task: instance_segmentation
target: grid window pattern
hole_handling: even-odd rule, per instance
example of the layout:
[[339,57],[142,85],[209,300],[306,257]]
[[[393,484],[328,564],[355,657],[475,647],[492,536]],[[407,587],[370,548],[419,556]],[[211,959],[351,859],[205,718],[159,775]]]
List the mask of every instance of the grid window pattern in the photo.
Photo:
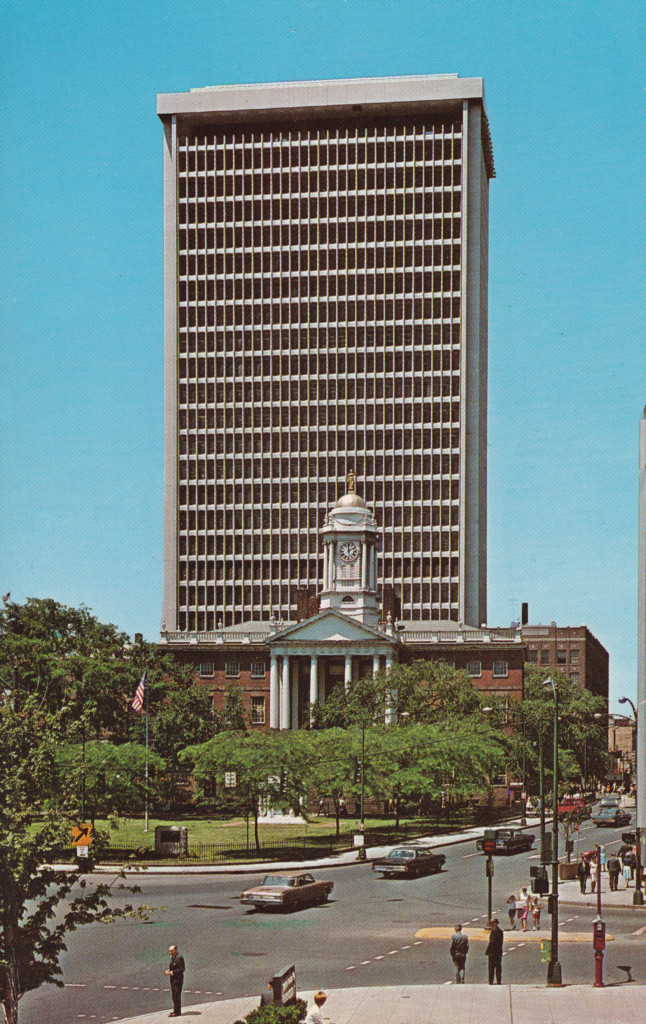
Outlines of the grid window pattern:
[[238,678],[240,674],[240,663],[237,661],[227,661],[225,664],[225,678]]
[[504,678],[508,676],[508,665],[507,661],[494,661],[492,668],[492,676],[495,678]]
[[347,471],[355,470],[359,492],[374,511],[382,532],[378,584],[393,585],[398,616],[410,619],[459,619],[461,451],[462,123],[453,117],[433,123],[384,121],[356,126],[334,123],[184,129],[177,146],[178,496],[178,629],[207,629],[264,616],[294,617],[298,587],[319,588],[323,563],[319,532],[325,512],[343,491]]
[[467,673],[472,677],[480,677],[482,673],[481,661],[477,660],[472,660],[467,663]]
[[199,666],[199,673],[200,677],[205,678],[212,678],[214,675],[214,661],[207,661],[205,662],[201,662]]
[[252,662],[250,668],[250,678],[264,678],[266,671],[265,661],[260,661],[258,662]]
[[262,696],[251,696],[251,723],[254,724],[265,725],[265,698]]

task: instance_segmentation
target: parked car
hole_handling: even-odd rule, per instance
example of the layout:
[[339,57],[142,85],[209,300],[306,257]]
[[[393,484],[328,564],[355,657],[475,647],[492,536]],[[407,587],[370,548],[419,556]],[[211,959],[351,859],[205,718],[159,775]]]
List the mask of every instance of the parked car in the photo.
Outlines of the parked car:
[[517,828],[487,829],[482,837],[476,841],[476,849],[488,852],[485,845],[493,844],[490,853],[497,853],[509,854],[527,851],[532,849],[536,836]]
[[261,884],[242,892],[240,899],[241,904],[251,905],[258,909],[281,909],[288,910],[326,902],[334,886],[333,881],[318,881],[308,872],[282,872],[267,875]]
[[446,860],[445,855],[434,852],[428,848],[409,846],[400,846],[389,852],[386,857],[375,860],[372,865],[372,870],[381,873],[383,877],[415,877],[436,872],[441,870]]
[[631,822],[631,815],[627,812],[616,806],[601,807],[599,811],[594,814],[592,820],[597,827],[614,827],[625,826]]

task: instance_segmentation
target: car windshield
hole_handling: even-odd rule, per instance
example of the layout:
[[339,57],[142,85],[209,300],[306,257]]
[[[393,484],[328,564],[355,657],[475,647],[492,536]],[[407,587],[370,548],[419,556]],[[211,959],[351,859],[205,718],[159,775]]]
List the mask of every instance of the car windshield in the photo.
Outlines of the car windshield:
[[296,883],[296,879],[290,876],[276,875],[269,875],[271,876],[266,876],[262,884],[264,886],[294,886]]
[[602,808],[598,815],[601,817],[612,817],[616,814],[616,809],[608,807],[606,808]]
[[405,859],[414,859],[415,855],[415,851],[404,849],[394,849],[388,856],[392,858]]

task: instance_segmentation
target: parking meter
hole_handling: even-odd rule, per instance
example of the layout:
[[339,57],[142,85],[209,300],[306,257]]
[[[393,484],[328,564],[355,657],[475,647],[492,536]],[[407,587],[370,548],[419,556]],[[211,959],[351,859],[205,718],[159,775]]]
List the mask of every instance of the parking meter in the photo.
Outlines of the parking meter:
[[604,921],[599,918],[596,918],[593,923],[593,948],[595,952],[599,951],[600,952],[605,950],[606,946],[606,926]]

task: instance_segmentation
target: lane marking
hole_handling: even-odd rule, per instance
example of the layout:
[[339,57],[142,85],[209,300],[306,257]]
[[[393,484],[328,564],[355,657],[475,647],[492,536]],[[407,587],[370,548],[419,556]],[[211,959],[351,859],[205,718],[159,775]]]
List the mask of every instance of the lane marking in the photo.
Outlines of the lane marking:
[[403,950],[411,948],[410,945],[406,945],[402,947]]
[[371,960],[368,960],[361,962],[360,965],[367,965],[371,963]]
[[356,966],[348,966],[350,967],[346,967],[346,971],[356,970]]
[[379,955],[374,958],[376,961],[384,959],[386,957],[383,955]]
[[640,928],[632,933],[630,934],[637,936],[641,935],[645,933],[646,933],[646,925],[645,925]]
[[76,983],[65,983],[64,987],[69,988],[86,988],[87,986],[86,984]]
[[445,986],[450,985],[454,984],[453,983],[452,981],[448,981],[442,984]]
[[398,953],[400,951],[396,949],[394,950],[388,951],[387,955],[393,955]]
[[483,855],[479,852],[475,853],[469,854],[462,856],[462,859],[468,859],[474,857],[479,857]]

